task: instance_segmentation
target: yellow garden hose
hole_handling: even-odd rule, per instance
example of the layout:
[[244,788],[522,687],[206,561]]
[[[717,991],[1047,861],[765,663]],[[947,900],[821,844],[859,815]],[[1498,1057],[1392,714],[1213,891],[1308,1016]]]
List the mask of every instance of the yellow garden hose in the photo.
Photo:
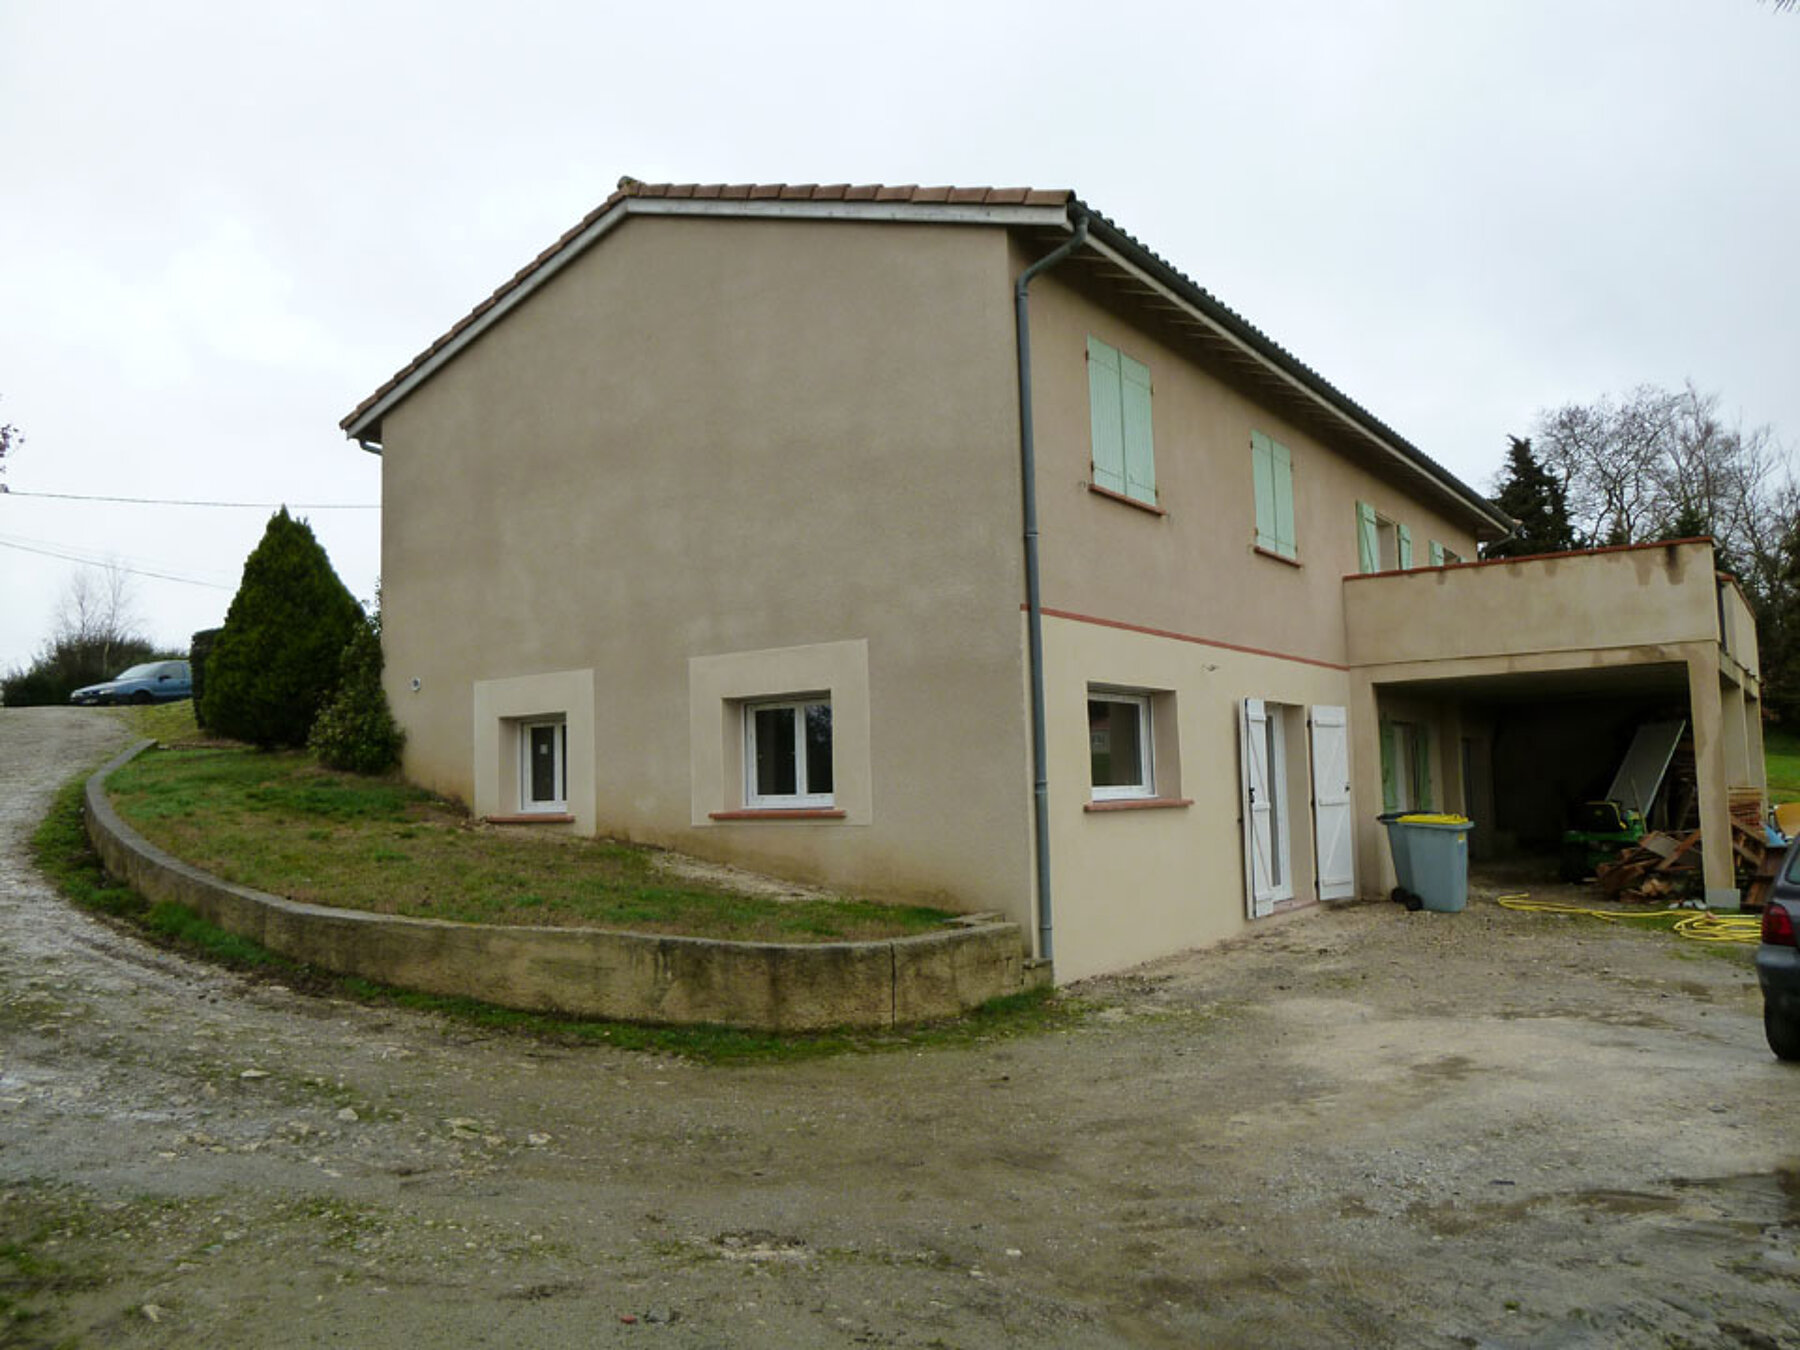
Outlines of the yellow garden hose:
[[[1760,942],[1760,917],[1752,915],[1721,915],[1703,911],[1687,912],[1672,925],[1672,931],[1691,940],[1719,943],[1756,944]],[[1665,909],[1643,909],[1623,910],[1587,908],[1555,902],[1531,900],[1527,892],[1498,896],[1496,903],[1505,908],[1521,912],[1583,916],[1610,922],[1637,919],[1665,919],[1677,911]]]

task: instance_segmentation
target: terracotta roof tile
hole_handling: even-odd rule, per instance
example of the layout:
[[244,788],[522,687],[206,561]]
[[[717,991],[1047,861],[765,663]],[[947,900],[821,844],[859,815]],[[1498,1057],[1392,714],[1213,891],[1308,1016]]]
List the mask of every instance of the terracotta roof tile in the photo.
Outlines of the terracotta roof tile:
[[490,310],[626,198],[726,201],[819,201],[872,202],[929,205],[942,203],[1047,206],[1065,205],[1074,199],[1069,190],[864,184],[647,184],[626,176],[620,179],[617,190],[547,247],[366,398],[339,424],[347,429],[409,377],[456,340]]

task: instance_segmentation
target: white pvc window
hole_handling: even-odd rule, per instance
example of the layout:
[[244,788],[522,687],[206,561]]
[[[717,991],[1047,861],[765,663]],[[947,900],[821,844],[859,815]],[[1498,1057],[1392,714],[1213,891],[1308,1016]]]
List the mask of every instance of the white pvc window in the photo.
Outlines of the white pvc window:
[[567,723],[562,721],[521,722],[519,729],[520,761],[520,810],[525,813],[565,813],[567,808]]
[[1095,801],[1155,797],[1151,703],[1148,695],[1109,691],[1090,691],[1087,703],[1089,748],[1092,780],[1092,797]]
[[746,806],[766,808],[827,807],[833,805],[832,717],[829,698],[806,697],[787,700],[747,703],[744,707],[746,787]]

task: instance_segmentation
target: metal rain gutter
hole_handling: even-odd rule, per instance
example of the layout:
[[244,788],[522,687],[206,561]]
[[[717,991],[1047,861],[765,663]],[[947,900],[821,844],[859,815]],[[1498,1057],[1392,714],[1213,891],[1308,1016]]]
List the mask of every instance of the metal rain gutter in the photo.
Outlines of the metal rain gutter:
[[1053,960],[1053,914],[1050,863],[1046,715],[1041,588],[1031,368],[1028,287],[1036,275],[1060,263],[1088,240],[1088,214],[1077,208],[1072,236],[1048,255],[1024,269],[1016,281],[1014,297],[1017,353],[1023,536],[1027,600],[1028,656],[1031,698],[1036,896],[1039,959]]

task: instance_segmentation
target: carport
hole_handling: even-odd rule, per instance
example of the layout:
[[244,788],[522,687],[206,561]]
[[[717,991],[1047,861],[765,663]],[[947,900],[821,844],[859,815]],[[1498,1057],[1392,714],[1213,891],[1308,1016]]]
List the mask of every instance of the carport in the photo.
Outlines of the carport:
[[[1735,580],[1716,571],[1710,540],[1681,541],[1349,577],[1344,584],[1352,683],[1352,768],[1359,803],[1465,812],[1478,824],[1470,840],[1478,855],[1554,846],[1571,805],[1603,796],[1639,725],[1682,720],[1688,732],[1677,770],[1691,781],[1690,800],[1665,796],[1673,813],[1691,812],[1703,833],[1703,874],[1707,904],[1723,908],[1738,904],[1730,839],[1730,802],[1764,795],[1759,685],[1753,619]],[[1370,809],[1358,819],[1359,890],[1382,894],[1393,884],[1389,856]]]

